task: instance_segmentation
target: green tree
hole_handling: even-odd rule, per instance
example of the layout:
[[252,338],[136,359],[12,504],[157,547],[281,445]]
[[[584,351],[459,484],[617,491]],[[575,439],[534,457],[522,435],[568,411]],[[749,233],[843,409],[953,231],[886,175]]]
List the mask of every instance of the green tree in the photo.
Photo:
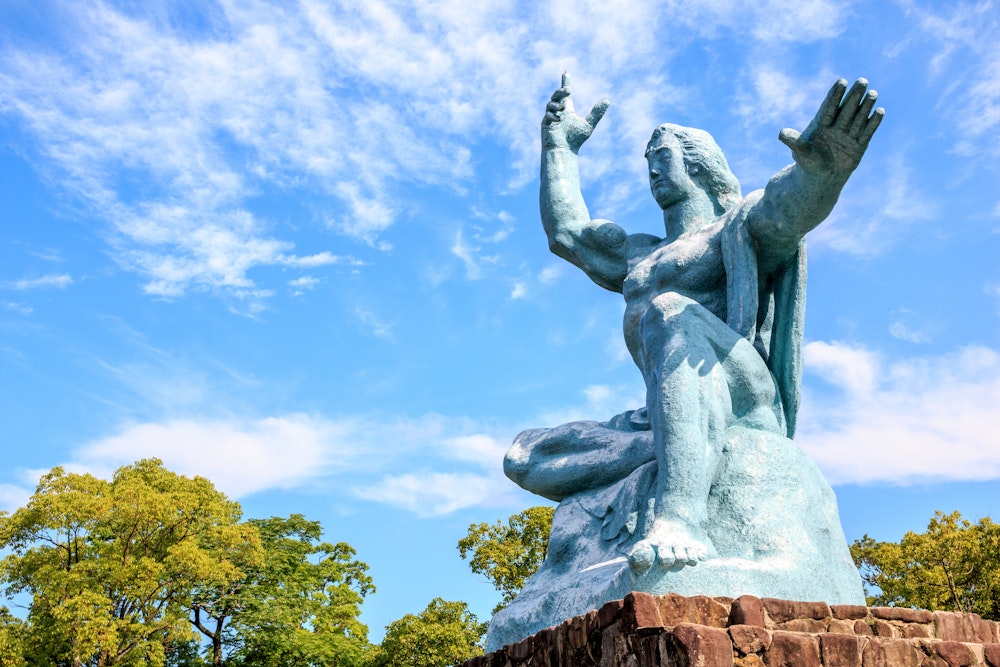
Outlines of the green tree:
[[962,518],[959,512],[946,515],[938,510],[924,533],[907,532],[899,543],[877,541],[866,535],[851,546],[852,556],[862,576],[869,604],[913,607],[978,613],[985,618],[1000,620],[1000,526],[987,517],[974,524]]
[[23,638],[25,627],[24,622],[12,615],[7,607],[0,607],[0,667],[25,667]]
[[484,623],[479,623],[477,618],[469,609],[467,603],[459,601],[447,601],[437,597],[418,615],[408,614],[388,625],[383,642],[374,654],[370,664],[374,667],[447,667],[483,654],[481,642],[488,626]]
[[0,546],[11,552],[0,564],[0,580],[7,595],[30,594],[27,625],[23,634],[25,654],[31,664],[84,666],[139,665],[164,665],[167,645],[193,637],[186,604],[193,589],[208,582],[224,587],[242,575],[229,556],[261,550],[254,530],[239,524],[240,508],[203,477],[187,478],[164,469],[160,460],[148,459],[118,469],[110,482],[85,474],[74,474],[57,467],[43,477],[27,505],[10,514],[0,514]]
[[200,602],[199,607],[206,616],[217,621],[212,627],[222,628],[221,620],[228,616],[231,620],[224,632],[224,641],[231,651],[227,664],[249,666],[285,665],[334,667],[360,665],[369,651],[366,626],[357,619],[364,596],[374,591],[372,579],[367,575],[367,565],[355,558],[356,551],[348,544],[321,542],[322,528],[319,522],[306,520],[302,515],[294,514],[287,518],[253,519],[248,522],[259,531],[264,557],[261,565],[250,568],[231,595],[223,596],[216,602]]
[[468,559],[472,571],[485,576],[502,595],[501,602],[494,608],[493,614],[511,602],[526,583],[527,579],[537,571],[546,556],[554,509],[549,506],[536,506],[509,517],[505,526],[499,521],[493,525],[482,523],[470,525],[467,536],[458,541],[458,547],[461,558]]

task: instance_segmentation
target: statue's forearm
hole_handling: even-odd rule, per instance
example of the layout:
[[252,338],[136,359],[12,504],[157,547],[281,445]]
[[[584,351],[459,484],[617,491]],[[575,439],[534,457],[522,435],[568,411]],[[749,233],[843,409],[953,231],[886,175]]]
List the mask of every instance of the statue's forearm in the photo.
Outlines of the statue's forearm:
[[793,252],[803,237],[829,216],[849,175],[843,175],[809,171],[793,163],[771,178],[758,205],[749,220],[750,230],[760,246],[778,251]]
[[543,225],[553,251],[563,255],[557,248],[568,250],[573,247],[586,226],[590,223],[590,216],[581,192],[577,155],[567,148],[547,148],[542,151],[541,166],[540,209]]

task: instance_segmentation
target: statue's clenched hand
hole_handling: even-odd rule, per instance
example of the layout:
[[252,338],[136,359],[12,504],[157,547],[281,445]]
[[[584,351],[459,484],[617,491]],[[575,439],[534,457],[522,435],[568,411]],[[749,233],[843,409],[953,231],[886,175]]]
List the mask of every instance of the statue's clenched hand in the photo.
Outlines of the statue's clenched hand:
[[847,88],[847,81],[841,78],[834,84],[815,116],[802,133],[786,128],[780,132],[779,139],[792,150],[794,161],[806,171],[847,177],[858,165],[884,115],[884,109],[880,107],[872,111],[878,94],[873,90],[868,90],[868,81],[860,77],[853,85],[845,98],[844,93]]
[[561,87],[555,91],[546,106],[546,113],[542,121],[542,148],[568,148],[575,153],[591,134],[611,103],[607,100],[602,100],[595,104],[586,118],[579,116],[575,112],[571,96],[570,76],[564,72]]

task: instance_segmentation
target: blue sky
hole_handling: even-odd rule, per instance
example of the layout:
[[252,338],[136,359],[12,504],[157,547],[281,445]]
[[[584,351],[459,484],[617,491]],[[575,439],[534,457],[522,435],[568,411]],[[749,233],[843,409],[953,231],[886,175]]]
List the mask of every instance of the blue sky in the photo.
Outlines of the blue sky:
[[1000,46],[1000,5],[991,1],[951,3],[819,0],[586,1],[469,3],[465,0],[394,2],[60,2],[9,0],[0,5],[0,421],[0,508],[23,504],[41,473],[56,465],[103,474],[141,457],[157,456],[178,473],[206,475],[255,517],[300,512],[323,522],[329,540],[350,542],[369,565],[379,591],[365,603],[363,619],[378,640],[385,624],[440,597],[467,600],[484,619],[498,596],[459,559],[455,545],[471,522],[494,521],[540,501],[507,482],[500,469],[503,452],[519,430],[583,418],[603,419],[643,402],[643,385],[621,341],[622,300],[549,253],[537,212],[538,129],[546,100],[568,69],[579,109],[607,96],[613,104],[580,157],[590,212],[634,231],[662,232],[660,214],[647,189],[642,148],[654,126],[665,121],[701,127],[714,134],[748,194],[791,160],[776,134],[783,127],[803,128],[835,78],[869,77],[888,113],[833,215],[811,235],[804,396],[797,439],[835,485],[848,538],[898,539],[906,530],[922,530],[935,509],[960,510],[970,518],[1000,515]]

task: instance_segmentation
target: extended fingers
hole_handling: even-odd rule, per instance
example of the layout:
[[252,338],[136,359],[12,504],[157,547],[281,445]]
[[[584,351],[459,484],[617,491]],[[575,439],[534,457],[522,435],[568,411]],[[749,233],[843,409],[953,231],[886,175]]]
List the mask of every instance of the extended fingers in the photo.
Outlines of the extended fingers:
[[863,78],[859,78],[852,86],[840,107],[840,110],[834,122],[841,129],[846,130],[850,128],[860,109],[860,104],[868,86],[868,81]]
[[875,109],[874,113],[872,114],[871,118],[867,119],[867,123],[861,131],[858,138],[859,142],[864,146],[866,146],[881,123],[885,113],[885,109],[881,107]]
[[832,124],[840,107],[840,102],[847,87],[847,81],[841,77],[833,85],[821,105],[817,115],[818,117],[820,126],[828,126]]

